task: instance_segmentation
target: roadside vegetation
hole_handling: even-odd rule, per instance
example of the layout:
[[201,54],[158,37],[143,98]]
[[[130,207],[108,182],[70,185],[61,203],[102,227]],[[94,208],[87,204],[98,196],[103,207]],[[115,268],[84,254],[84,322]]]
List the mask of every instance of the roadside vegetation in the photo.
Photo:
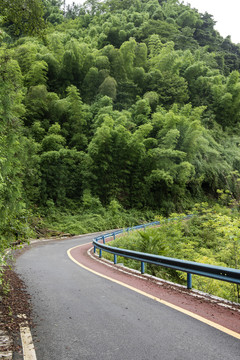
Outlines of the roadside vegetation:
[[[173,214],[167,219],[160,217],[155,218],[160,221],[160,226],[156,228],[148,228],[144,231],[136,231],[118,238],[109,244],[111,246],[164,256],[220,266],[235,268],[240,268],[240,223],[239,214],[237,210],[217,205],[211,208],[207,203],[201,203],[196,205],[193,209],[193,216],[186,220],[181,220],[186,214]],[[192,283],[194,288],[235,302],[240,302],[240,289],[239,285],[229,283],[196,275],[193,275]],[[186,285],[187,274],[173,269],[169,269],[151,264],[145,264],[145,272],[172,282]],[[140,262],[118,256],[118,261],[128,267],[140,270]],[[103,256],[113,261],[113,255],[103,252]]]
[[[151,210],[138,210],[134,209],[130,210],[123,209],[116,200],[112,200],[107,207],[103,207],[99,201],[92,209],[87,206],[85,206],[79,209],[74,209],[68,210],[65,208],[50,208],[44,218],[44,225],[47,231],[54,235],[54,231],[60,234],[73,235],[102,231],[109,229],[114,229],[132,226],[151,221],[156,214]],[[44,231],[41,227],[40,231]]]

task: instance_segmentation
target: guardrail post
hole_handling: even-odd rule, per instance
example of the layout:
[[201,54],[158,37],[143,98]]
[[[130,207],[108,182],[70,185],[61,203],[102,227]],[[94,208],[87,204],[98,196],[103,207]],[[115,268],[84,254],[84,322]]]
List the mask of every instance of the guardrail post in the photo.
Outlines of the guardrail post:
[[192,289],[192,274],[191,273],[187,273],[187,289]]
[[99,249],[99,258],[103,257],[102,256],[102,249]]
[[105,243],[105,236],[102,236],[103,242],[104,245]]
[[143,262],[141,262],[141,274],[144,274],[145,270],[145,263]]
[[116,234],[115,236],[115,231],[113,234],[113,238],[115,241]]
[[143,225],[144,230],[145,232],[146,227],[147,226]]
[[94,255],[96,252],[96,246],[94,246]]
[[118,255],[114,254],[114,264],[117,264],[117,256]]

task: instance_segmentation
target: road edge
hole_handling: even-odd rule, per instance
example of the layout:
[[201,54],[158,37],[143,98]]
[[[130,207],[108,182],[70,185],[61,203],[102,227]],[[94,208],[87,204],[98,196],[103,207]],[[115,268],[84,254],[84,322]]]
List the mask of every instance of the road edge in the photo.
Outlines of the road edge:
[[[81,247],[87,244],[86,242],[86,244],[78,245],[68,249],[67,254],[70,259],[79,266],[90,272],[91,272],[96,275],[101,277],[118,284],[138,293],[151,299],[171,308],[175,310],[191,317],[218,330],[227,334],[240,340],[240,334],[233,331],[225,327],[207,319],[188,310],[186,310],[178,306],[147,293],[134,287],[124,283],[118,280],[113,279],[110,277],[100,273],[82,264],[78,261],[71,255],[71,251],[76,248]],[[87,243],[90,244],[91,242]]]

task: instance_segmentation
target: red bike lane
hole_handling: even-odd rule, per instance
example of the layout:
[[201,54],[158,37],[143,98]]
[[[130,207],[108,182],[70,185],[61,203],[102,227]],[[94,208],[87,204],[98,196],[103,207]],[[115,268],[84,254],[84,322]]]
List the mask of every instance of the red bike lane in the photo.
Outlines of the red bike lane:
[[99,259],[97,255],[93,254],[92,243],[80,245],[68,250],[68,254],[71,259],[80,266],[98,275],[120,284],[162,303],[208,324],[209,325],[240,339],[240,305],[231,303],[220,299],[205,295],[193,290],[189,290],[183,287],[159,280],[148,275],[142,275],[137,272],[124,267],[120,265],[115,265],[103,259]]

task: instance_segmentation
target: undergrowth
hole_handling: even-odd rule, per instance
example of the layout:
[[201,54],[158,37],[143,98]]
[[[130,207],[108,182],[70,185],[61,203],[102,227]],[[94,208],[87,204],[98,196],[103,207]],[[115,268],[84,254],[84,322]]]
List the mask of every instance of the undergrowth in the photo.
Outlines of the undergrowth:
[[[137,231],[121,237],[112,242],[111,245],[117,247],[164,256],[220,266],[236,268],[240,268],[240,223],[239,212],[225,207],[216,206],[210,209],[207,204],[199,204],[193,209],[194,217],[183,221],[180,216],[176,221],[176,214],[172,214],[172,221],[163,221],[162,217],[155,217],[161,221],[161,226],[157,228],[150,228],[143,231]],[[225,282],[200,276],[193,275],[193,288],[236,302],[240,302],[239,289],[238,285]],[[146,264],[145,269],[146,273],[171,281],[181,284],[186,284],[186,280],[187,274],[176,270],[164,268],[156,265]],[[129,259],[118,257],[118,261],[129,267],[140,270],[140,262]],[[112,260],[113,256],[103,251],[104,256]]]
[[107,208],[98,203],[93,206],[90,204],[69,210],[62,208],[57,208],[53,206],[49,206],[48,210],[45,214],[44,225],[49,228],[72,235],[75,235],[100,231],[125,227],[141,224],[147,221],[152,221],[152,220],[156,214],[150,210],[135,210],[137,209],[126,210],[121,207],[117,201],[113,200]]

